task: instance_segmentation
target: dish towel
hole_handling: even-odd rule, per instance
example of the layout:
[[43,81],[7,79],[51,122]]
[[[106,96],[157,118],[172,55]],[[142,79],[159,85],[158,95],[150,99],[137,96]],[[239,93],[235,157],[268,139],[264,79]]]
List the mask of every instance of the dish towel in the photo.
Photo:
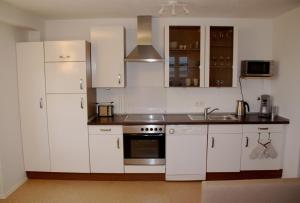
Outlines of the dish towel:
[[271,141],[268,142],[264,144],[260,143],[258,143],[258,144],[252,151],[250,155],[250,159],[264,159],[270,158],[275,159],[278,155],[278,154],[275,149],[271,142]]

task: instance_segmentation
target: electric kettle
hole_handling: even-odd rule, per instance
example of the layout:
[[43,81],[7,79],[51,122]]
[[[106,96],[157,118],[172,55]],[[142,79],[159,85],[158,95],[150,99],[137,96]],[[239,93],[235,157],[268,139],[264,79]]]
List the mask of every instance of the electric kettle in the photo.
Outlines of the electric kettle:
[[248,113],[249,111],[250,113],[250,108],[248,103],[243,100],[237,100],[236,110],[236,114],[239,116],[245,116],[246,114],[246,109]]

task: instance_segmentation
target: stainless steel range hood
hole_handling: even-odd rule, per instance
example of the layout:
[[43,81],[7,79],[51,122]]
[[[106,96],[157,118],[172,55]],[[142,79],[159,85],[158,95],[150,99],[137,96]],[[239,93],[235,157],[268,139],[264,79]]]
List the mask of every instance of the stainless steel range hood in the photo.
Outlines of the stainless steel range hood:
[[137,19],[137,36],[138,44],[130,53],[125,59],[125,61],[130,62],[159,62],[164,61],[164,60],[155,49],[152,45],[152,16],[138,16]]

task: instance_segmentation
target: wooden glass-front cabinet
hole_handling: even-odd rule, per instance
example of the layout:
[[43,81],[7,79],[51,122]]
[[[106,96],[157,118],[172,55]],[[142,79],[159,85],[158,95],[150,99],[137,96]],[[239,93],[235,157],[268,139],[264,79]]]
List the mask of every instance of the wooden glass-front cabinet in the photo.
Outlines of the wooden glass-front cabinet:
[[165,87],[235,87],[237,80],[237,37],[236,28],[232,26],[167,26],[165,33]]
[[166,48],[165,52],[166,60],[165,64],[166,68],[165,75],[166,76],[165,85],[167,87],[204,87],[204,48],[205,40],[204,42],[205,29],[200,26],[168,26],[165,33],[166,35]]
[[207,61],[209,62],[207,65],[209,77],[208,78],[208,85],[206,86],[213,87],[230,87],[234,86],[233,81],[234,73],[233,69],[234,53],[234,27],[230,26],[210,26],[207,30],[208,34],[207,39],[208,40],[207,53],[208,54]]

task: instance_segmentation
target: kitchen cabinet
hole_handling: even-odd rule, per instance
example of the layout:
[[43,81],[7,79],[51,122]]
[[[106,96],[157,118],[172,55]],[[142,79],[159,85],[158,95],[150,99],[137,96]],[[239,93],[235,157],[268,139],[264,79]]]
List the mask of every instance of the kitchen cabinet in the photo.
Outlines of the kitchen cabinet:
[[[45,42],[45,61],[47,104],[49,140],[51,163],[51,172],[77,172],[86,173],[90,172],[89,155],[88,130],[87,122],[89,118],[95,115],[96,92],[92,87],[90,64],[90,43],[83,41],[55,41],[51,42]],[[59,57],[62,55],[71,57]]]
[[87,42],[82,40],[77,40],[79,41],[73,40],[75,41],[46,41],[44,42],[45,48],[45,62],[55,62],[76,61],[86,61],[86,58],[90,56],[88,54],[90,51],[86,49],[89,49]]
[[87,89],[86,88],[86,63],[84,62],[64,62],[66,63],[57,62],[55,63],[46,63],[45,65],[46,79],[46,89],[47,93],[86,93]]
[[[244,129],[242,147],[241,170],[278,170],[282,169],[283,150],[284,140],[284,127],[281,125],[244,125]],[[265,144],[269,142],[272,145],[267,145],[267,149],[260,144]],[[271,146],[272,146],[272,151],[269,151]],[[265,154],[270,154],[269,156]]]
[[206,80],[205,87],[236,87],[237,83],[237,27],[231,26],[208,26],[206,30]]
[[25,171],[50,171],[50,162],[47,119],[47,108],[45,88],[44,58],[44,47],[43,42],[27,42],[25,43],[17,43],[16,47],[17,53],[17,67],[18,77],[19,99],[21,122],[21,126]]
[[240,170],[241,149],[242,131],[242,125],[209,125],[208,132],[207,169],[207,172],[239,172]]
[[180,26],[174,25],[165,27],[165,87],[204,87],[204,65],[205,27],[203,26]]
[[237,26],[210,26],[170,25],[165,27],[165,87],[236,87],[237,83],[237,43],[238,41]]
[[166,180],[204,180],[206,176],[206,162],[207,140],[207,125],[167,125],[166,138]]
[[90,155],[91,173],[124,173],[124,166],[123,143],[123,139],[122,126],[89,126],[89,137]]
[[91,29],[92,56],[93,85],[94,88],[101,87],[125,87],[125,74],[124,53],[125,49],[124,42],[124,28],[121,26],[103,26],[101,27],[96,27]]
[[52,168],[51,172],[90,172],[89,165],[89,149],[88,138],[87,115],[87,99],[86,94],[48,94],[47,97],[49,130],[49,140]]

